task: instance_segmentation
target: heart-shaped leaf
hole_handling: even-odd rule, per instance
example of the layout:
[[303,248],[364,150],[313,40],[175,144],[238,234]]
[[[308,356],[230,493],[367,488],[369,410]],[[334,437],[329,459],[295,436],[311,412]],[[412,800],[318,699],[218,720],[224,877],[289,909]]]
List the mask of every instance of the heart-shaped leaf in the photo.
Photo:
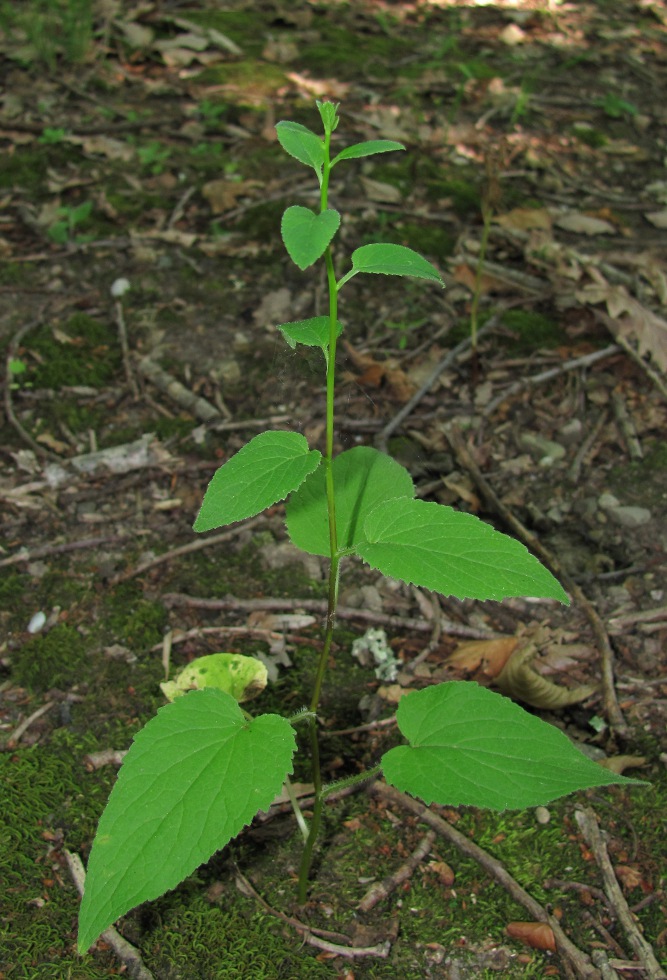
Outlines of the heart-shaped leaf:
[[[333,461],[333,474],[335,497],[338,549],[353,549],[361,553],[361,542],[366,542],[364,526],[366,516],[388,498],[406,497],[411,499],[414,494],[414,486],[409,472],[392,458],[371,447],[359,446],[339,454]],[[288,501],[286,509],[287,530],[294,545],[312,554],[330,556],[329,524],[324,466],[308,478]]]
[[523,710],[508,699],[472,682],[446,682],[406,695],[401,699],[396,716],[399,728],[410,744],[393,748],[382,757],[381,763],[387,783],[422,800],[449,806],[470,805],[501,811],[540,805],[580,789],[619,783],[639,782],[613,774],[581,753],[561,731]]
[[552,598],[568,604],[567,595],[552,574],[518,541],[496,530],[472,515],[458,512],[449,507],[421,500],[399,499],[382,502],[366,517],[363,537],[355,548],[358,555],[383,574],[457,598],[500,599],[512,596],[526,596]]
[[84,893],[80,909],[78,948],[83,954],[104,929],[129,910],[173,888],[246,826],[258,811],[268,808],[292,769],[292,757],[296,746],[294,730],[286,718],[267,714],[248,721],[232,696],[220,690],[206,689],[187,694],[160,709],[155,717],[137,734],[123,764],[100,822],[90,855]]
[[284,212],[281,225],[281,234],[288,253],[294,262],[302,271],[314,263],[324,252],[336,233],[340,224],[340,213],[333,209],[328,209],[318,214],[303,206],[291,206]]
[[255,437],[217,470],[206,491],[202,505],[193,527],[196,532],[203,532],[254,516],[285,497],[300,486],[306,476],[316,469],[321,459],[320,451],[309,449],[307,441],[300,433],[277,431],[263,432]]

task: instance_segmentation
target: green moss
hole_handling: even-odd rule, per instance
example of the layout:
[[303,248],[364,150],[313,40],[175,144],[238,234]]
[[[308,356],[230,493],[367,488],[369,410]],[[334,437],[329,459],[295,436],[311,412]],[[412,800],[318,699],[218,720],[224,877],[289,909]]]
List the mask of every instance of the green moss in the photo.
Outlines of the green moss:
[[336,76],[341,79],[358,78],[360,62],[364,64],[366,72],[372,77],[385,78],[392,77],[395,73],[395,62],[408,54],[408,46],[400,36],[366,31],[353,30],[330,23],[323,24],[319,39],[300,44],[299,61],[300,69],[320,73],[323,65],[334,65]]
[[502,312],[502,323],[515,334],[515,339],[510,340],[509,349],[515,352],[531,352],[541,348],[552,348],[562,342],[563,336],[561,327],[549,317],[536,311],[515,309]]
[[36,636],[27,641],[19,650],[12,654],[11,664],[13,680],[19,685],[40,692],[56,687],[67,688],[81,679],[81,673],[87,659],[84,638],[70,626],[62,624],[55,627],[43,636]]
[[29,350],[33,350],[40,356],[38,365],[31,364],[26,378],[34,387],[57,388],[64,386],[77,386],[103,387],[111,382],[120,366],[121,356],[118,341],[110,324],[101,322],[84,313],[75,313],[59,328],[68,339],[58,339],[50,325],[39,328],[31,333],[26,345]]
[[457,237],[441,225],[433,223],[411,223],[407,222],[397,226],[400,233],[400,243],[412,248],[425,255],[436,258],[442,258],[453,253]]

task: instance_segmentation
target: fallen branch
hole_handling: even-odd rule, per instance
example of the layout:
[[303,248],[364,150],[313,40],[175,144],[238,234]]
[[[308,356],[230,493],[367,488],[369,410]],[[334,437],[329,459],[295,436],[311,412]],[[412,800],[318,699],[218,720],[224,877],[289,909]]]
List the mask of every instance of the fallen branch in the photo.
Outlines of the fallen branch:
[[100,536],[52,545],[41,546],[31,550],[23,549],[17,553],[4,559],[0,560],[0,568],[9,566],[23,562],[29,562],[49,556],[110,544],[115,544],[127,539],[125,535],[115,535],[111,536]]
[[[120,935],[114,927],[110,927],[102,933],[101,938],[108,944],[127,970],[128,976],[135,980],[154,980],[154,976],[144,965],[138,950]],[[64,853],[69,870],[80,896],[83,895],[86,873],[79,855],[64,849]]]
[[601,975],[591,962],[587,954],[574,945],[564,932],[558,920],[547,912],[532,896],[523,889],[509,873],[504,865],[420,802],[377,780],[369,787],[369,792],[392,804],[400,806],[414,814],[423,822],[427,824],[464,854],[474,860],[521,905],[528,911],[535,920],[548,924],[553,932],[558,952],[568,967],[582,980],[601,980]]
[[184,555],[199,551],[214,545],[229,541],[244,530],[252,528],[262,523],[267,519],[263,514],[254,518],[229,530],[213,536],[195,540],[186,545],[180,546],[144,562],[133,569],[127,570],[113,577],[108,584],[112,585],[119,584],[162,564]]
[[617,699],[614,682],[614,653],[605,627],[599,615],[578,584],[555,557],[516,517],[500,500],[477,466],[460,432],[453,426],[446,428],[446,435],[459,463],[471,476],[488,506],[495,511],[516,537],[526,545],[561,582],[566,589],[581,607],[593,631],[601,660],[602,692],[605,712],[610,725],[622,734],[628,730]]
[[333,939],[349,943],[351,938],[343,934],[331,932],[314,928],[303,923],[299,920],[271,907],[257,892],[245,876],[236,868],[236,886],[242,894],[257,901],[267,913],[279,919],[299,932],[308,944],[327,952],[347,958],[376,957],[385,958],[389,955],[390,944],[388,940],[374,947],[355,947],[332,942]]
[[[250,611],[280,611],[289,610],[322,613],[327,611],[327,600],[299,599],[251,599],[247,600],[234,598],[220,599],[201,598],[179,593],[165,593],[160,600],[168,607],[184,606],[209,610]],[[371,622],[406,632],[415,632],[432,633],[433,625],[424,619],[406,618],[367,610],[348,607],[338,607],[336,614],[337,619]],[[467,626],[442,619],[441,630],[445,634],[473,639],[491,639],[500,635],[494,632]]]
[[639,964],[650,980],[667,980],[667,975],[658,961],[652,947],[644,937],[630,910],[617,879],[595,814],[591,808],[578,808],[575,815],[577,823],[601,871],[605,891],[612,909],[622,926],[626,934],[639,963],[631,965],[636,969]]
[[138,364],[139,370],[143,376],[147,378],[160,390],[182,408],[190,412],[202,421],[207,422],[219,419],[221,415],[220,411],[204,398],[196,395],[188,389],[178,380],[166,372],[148,357],[143,357]]
[[422,839],[418,845],[405,862],[392,874],[384,878],[381,882],[373,884],[359,903],[357,907],[360,912],[368,912],[398,888],[404,881],[408,880],[421,862],[429,853],[436,838],[436,832],[431,829]]

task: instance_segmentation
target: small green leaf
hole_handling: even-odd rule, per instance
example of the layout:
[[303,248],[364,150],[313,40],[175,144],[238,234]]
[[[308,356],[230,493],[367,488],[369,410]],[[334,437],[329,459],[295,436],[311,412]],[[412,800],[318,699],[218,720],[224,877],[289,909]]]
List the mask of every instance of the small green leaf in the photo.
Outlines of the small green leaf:
[[304,270],[314,263],[324,252],[336,233],[340,224],[340,213],[333,209],[328,209],[318,214],[303,206],[291,206],[284,212],[281,225],[281,232],[285,246],[291,258],[300,269]]
[[252,699],[261,693],[267,685],[268,674],[266,666],[257,659],[239,654],[225,653],[217,653],[196,658],[187,665],[174,680],[161,683],[160,688],[170,702],[190,691],[211,688],[221,690],[229,694],[238,702],[244,702]]
[[330,134],[336,129],[339,121],[337,111],[340,103],[322,102],[316,100],[316,105],[318,109],[325,131]]
[[275,127],[280,144],[287,153],[306,165],[312,167],[320,177],[324,160],[324,141],[305,126],[291,121],[281,121]]
[[196,532],[206,531],[251,517],[284,498],[291,492],[299,487],[306,477],[316,469],[321,459],[320,451],[309,450],[307,440],[300,433],[274,431],[262,433],[254,438],[217,470],[206,491],[202,505],[193,527]]
[[[407,470],[390,457],[370,447],[356,447],[340,454],[333,460],[333,475],[335,496],[337,537],[339,550],[354,550],[359,552],[360,543],[365,541],[364,528],[365,517],[381,502],[389,498],[403,497],[410,498],[414,495],[414,486]],[[326,497],[324,465],[305,481],[298,491],[291,495],[286,507],[287,529],[291,540],[298,547],[312,554],[326,556],[330,555],[329,524]]]
[[349,146],[342,150],[331,162],[331,167],[342,160],[360,158],[391,151],[401,150],[405,150],[405,146],[399,142],[388,140],[373,140],[363,142]]
[[[299,343],[307,346],[320,347],[325,351],[329,346],[329,329],[330,321],[328,316],[321,316],[278,325],[277,329],[281,331],[288,344],[293,348]],[[337,338],[341,333],[343,328],[341,322],[337,320]]]
[[352,270],[345,275],[338,284],[339,288],[353,276],[359,273],[369,273],[416,277],[436,282],[444,286],[441,276],[433,265],[412,249],[394,244],[376,243],[360,247],[352,253]]
[[387,783],[426,802],[450,806],[470,805],[501,811],[543,805],[559,797],[581,789],[612,784],[639,782],[613,774],[582,754],[562,732],[520,708],[508,699],[472,682],[447,682],[405,695],[401,700],[396,715],[399,728],[410,744],[392,749],[382,757],[381,763]]
[[511,596],[524,596],[553,598],[567,604],[569,599],[557,580],[521,543],[505,535],[473,516],[433,502],[402,499],[383,502],[369,514],[364,525],[366,542],[354,548],[363,559],[386,575],[457,598],[500,599]]
[[153,899],[173,888],[244,828],[258,811],[269,807],[292,769],[292,757],[296,746],[294,730],[286,718],[266,714],[248,722],[235,700],[224,692],[212,689],[193,692],[167,705],[136,735],[100,820],[90,857],[79,919],[78,949],[83,954],[103,931],[120,916],[141,903]]

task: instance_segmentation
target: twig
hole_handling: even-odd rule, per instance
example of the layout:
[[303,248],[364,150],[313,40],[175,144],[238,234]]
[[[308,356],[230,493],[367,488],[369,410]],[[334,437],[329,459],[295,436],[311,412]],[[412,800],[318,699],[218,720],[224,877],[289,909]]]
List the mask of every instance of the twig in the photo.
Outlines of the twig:
[[[144,965],[138,950],[119,934],[114,927],[110,927],[102,933],[101,938],[109,945],[125,967],[129,976],[134,980],[154,980],[154,976]],[[79,855],[64,849],[64,853],[70,873],[80,895],[83,895],[86,874]]]
[[207,422],[219,419],[221,414],[219,410],[204,398],[196,395],[188,389],[178,380],[166,372],[147,356],[139,361],[138,367],[142,375],[149,379],[160,390],[187,411],[191,412],[202,421]]
[[460,465],[468,471],[486,502],[512,531],[547,567],[558,578],[582,609],[594,633],[601,659],[602,690],[605,712],[610,723],[620,734],[628,730],[617,700],[614,683],[614,653],[605,627],[600,617],[580,587],[558,560],[515,516],[498,498],[474,461],[459,431],[453,425],[446,429],[447,437]]
[[663,621],[667,619],[667,606],[666,606],[614,616],[609,621],[610,631],[614,633],[621,633],[627,627],[633,626],[640,623],[650,623]]
[[534,387],[562,374],[583,367],[587,367],[618,352],[620,348],[617,343],[600,350],[565,362],[557,367],[545,371],[531,377],[522,378],[512,384],[500,394],[486,405],[483,411],[484,416],[489,417],[505,401],[525,388]]
[[[292,610],[319,613],[326,612],[327,606],[326,600],[280,598],[248,599],[229,598],[225,599],[214,599],[195,597],[180,593],[167,593],[161,596],[161,601],[168,607],[185,606],[209,610],[250,611]],[[338,607],[336,614],[337,619],[371,622],[403,631],[432,632],[433,626],[424,619],[408,618],[348,607]],[[492,639],[500,635],[494,632],[466,626],[443,618],[441,622],[441,631],[449,635],[475,639]]]
[[[471,347],[471,338],[467,337],[448,352],[435,366],[419,389],[412,397],[378,434],[375,439],[375,445],[381,452],[387,452],[387,441],[392,434],[413,411],[425,396],[442,373],[465,351]],[[502,313],[497,313],[489,319],[477,333],[478,340],[497,326],[501,318]]]
[[387,958],[390,948],[389,940],[375,947],[354,947],[331,942],[332,939],[346,942],[350,941],[349,937],[343,934],[322,930],[306,925],[297,919],[271,907],[257,892],[245,876],[236,868],[236,883],[238,888],[242,893],[258,902],[267,913],[281,920],[302,934],[305,941],[309,944],[330,953],[348,958],[373,957]]
[[192,553],[230,540],[243,531],[254,527],[266,521],[265,515],[258,516],[220,534],[193,541],[186,545],[178,547],[144,562],[133,569],[120,573],[110,580],[109,585],[115,585],[142,574],[146,571],[183,555]]
[[554,934],[558,952],[565,962],[581,980],[600,980],[600,974],[592,965],[588,956],[574,945],[564,932],[557,919],[549,914],[534,898],[521,887],[509,873],[504,865],[423,804],[396,789],[377,780],[370,788],[369,792],[380,797],[386,801],[402,807],[414,814],[460,850],[464,854],[474,860],[521,905],[527,910],[536,921],[544,922],[550,926]]
[[135,377],[132,368],[125,321],[122,303],[122,300],[119,298],[114,301],[114,310],[117,328],[121,346],[122,357],[126,379],[132,395],[135,400],[139,398],[139,391]]
[[45,703],[37,709],[19,724],[15,730],[10,734],[5,744],[5,748],[13,748],[18,742],[32,724],[35,721],[51,709],[55,703],[53,700]]
[[32,449],[37,455],[55,461],[60,461],[60,457],[46,449],[34,440],[18,420],[14,411],[12,399],[12,387],[15,383],[14,375],[11,369],[11,364],[17,357],[19,345],[27,333],[42,323],[42,314],[22,326],[12,338],[6,355],[4,405],[7,420],[20,436]]
[[409,879],[422,860],[428,855],[436,838],[436,832],[430,829],[404,863],[392,874],[384,878],[381,882],[373,884],[359,903],[357,907],[360,912],[368,912],[386,898],[404,882]]
[[623,928],[635,954],[650,980],[667,980],[667,975],[660,965],[651,946],[642,934],[629,908],[616,877],[595,813],[589,808],[578,808],[575,814],[576,821],[588,845],[591,849],[601,872],[605,890],[612,908]]
[[574,483],[578,483],[581,469],[583,463],[591,449],[597,442],[600,433],[607,420],[607,412],[602,408],[591,430],[576,454],[569,471],[570,480]]
[[23,562],[29,562],[43,557],[96,547],[100,545],[117,543],[125,539],[126,535],[115,535],[113,536],[100,536],[52,545],[43,546],[30,550],[23,550],[0,561],[0,568],[9,566]]
[[632,460],[641,460],[643,457],[643,451],[639,441],[636,428],[630,416],[624,399],[619,391],[612,391],[612,402],[615,418],[624,437],[628,450],[629,455]]

